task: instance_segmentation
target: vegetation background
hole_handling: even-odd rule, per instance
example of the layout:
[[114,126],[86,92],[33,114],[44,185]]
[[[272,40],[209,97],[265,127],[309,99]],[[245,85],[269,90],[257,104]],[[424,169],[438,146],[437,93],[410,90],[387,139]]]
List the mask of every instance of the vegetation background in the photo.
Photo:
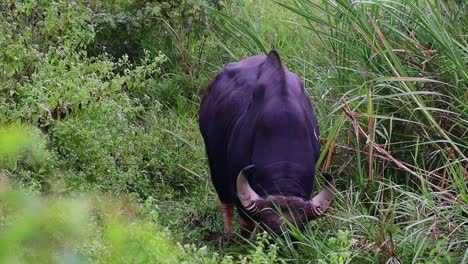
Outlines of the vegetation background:
[[[136,1],[1,0],[0,9],[0,263],[429,263],[468,263],[468,159],[468,129],[467,3],[459,0],[378,0],[360,1],[342,0],[236,1],[204,0]],[[336,202],[326,216],[313,222],[302,234],[292,225],[286,238],[271,237],[260,230],[250,241],[225,237],[197,123],[198,103],[207,83],[225,63],[265,52],[278,49],[286,66],[303,77],[321,126],[322,155],[316,170],[332,171],[337,179]]]

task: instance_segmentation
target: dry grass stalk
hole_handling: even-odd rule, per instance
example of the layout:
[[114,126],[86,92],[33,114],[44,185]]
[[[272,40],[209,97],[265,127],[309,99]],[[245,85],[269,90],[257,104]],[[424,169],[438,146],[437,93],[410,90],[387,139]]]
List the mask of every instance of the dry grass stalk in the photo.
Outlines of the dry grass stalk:
[[[422,184],[427,184],[432,188],[438,191],[442,192],[452,200],[455,201],[455,197],[451,194],[447,192],[444,192],[445,190],[438,186],[426,180],[420,175],[416,172],[412,170],[401,161],[392,156],[389,152],[384,149],[377,144],[373,144],[373,147],[378,153],[394,163],[398,168],[402,169],[407,172],[419,179]],[[349,107],[349,106],[344,98],[342,100],[344,110],[346,114],[351,120],[354,127],[358,134],[357,136],[365,137],[367,143],[371,141],[369,137],[362,128],[357,121],[355,117],[357,115]]]

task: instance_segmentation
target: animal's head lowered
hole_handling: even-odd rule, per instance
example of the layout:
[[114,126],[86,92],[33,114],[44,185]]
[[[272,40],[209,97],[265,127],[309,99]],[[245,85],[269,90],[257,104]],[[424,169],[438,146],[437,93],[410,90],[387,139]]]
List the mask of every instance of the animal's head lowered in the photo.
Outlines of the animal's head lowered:
[[304,224],[324,214],[333,202],[333,193],[330,188],[334,187],[335,183],[331,174],[327,173],[324,174],[328,186],[324,187],[321,192],[311,199],[307,200],[294,196],[272,195],[262,197],[253,190],[250,185],[242,169],[237,178],[237,182],[236,186],[238,199],[247,212],[250,217],[266,229],[281,235],[287,222],[294,224],[302,229]]

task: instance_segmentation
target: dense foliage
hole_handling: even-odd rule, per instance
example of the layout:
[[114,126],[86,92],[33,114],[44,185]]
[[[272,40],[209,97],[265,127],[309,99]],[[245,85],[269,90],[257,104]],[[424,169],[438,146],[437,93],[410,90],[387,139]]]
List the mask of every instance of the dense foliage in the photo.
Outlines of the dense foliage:
[[[382,263],[462,263],[468,261],[467,133],[468,129],[467,6],[463,1],[401,0],[397,1],[303,0],[275,1],[193,1],[185,0],[132,1],[5,0],[0,3],[0,262],[81,263],[321,263],[377,262]],[[260,232],[249,241],[224,236],[216,198],[211,185],[202,142],[196,123],[199,99],[208,81],[227,62],[274,49],[278,50],[288,67],[303,77],[320,122],[323,151],[317,170],[331,170],[337,178],[336,202],[328,215],[310,224],[304,233],[292,226],[286,237],[276,238]]]

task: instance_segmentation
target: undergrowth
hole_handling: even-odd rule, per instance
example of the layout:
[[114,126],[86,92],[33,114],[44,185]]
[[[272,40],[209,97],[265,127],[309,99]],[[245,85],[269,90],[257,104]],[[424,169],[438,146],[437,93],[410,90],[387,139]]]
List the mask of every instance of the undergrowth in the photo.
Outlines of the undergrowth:
[[[468,211],[467,172],[467,71],[466,4],[462,1],[380,1],[327,0],[323,1],[140,1],[24,1],[2,1],[0,11],[0,262],[7,263],[283,263],[468,263],[468,239],[466,227]],[[258,229],[250,240],[224,234],[216,196],[211,185],[203,143],[198,131],[197,118],[199,99],[211,77],[227,62],[266,52],[277,49],[287,67],[302,77],[320,123],[322,152],[317,169],[331,171],[337,180],[335,203],[326,216],[310,223],[302,233],[292,224],[284,236],[274,238]],[[324,180],[317,178],[318,189]]]

